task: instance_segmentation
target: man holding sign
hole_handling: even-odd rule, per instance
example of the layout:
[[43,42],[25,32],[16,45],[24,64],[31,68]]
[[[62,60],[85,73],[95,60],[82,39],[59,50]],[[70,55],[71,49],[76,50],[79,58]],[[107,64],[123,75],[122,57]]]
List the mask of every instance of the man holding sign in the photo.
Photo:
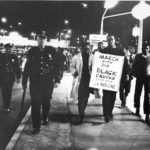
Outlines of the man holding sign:
[[126,80],[128,72],[128,66],[127,61],[124,56],[124,54],[122,50],[118,48],[116,48],[114,36],[110,34],[110,35],[107,36],[108,47],[107,47],[100,51],[100,54],[95,55],[95,59],[93,67],[92,72],[90,83],[90,87],[98,88],[102,88],[103,90],[103,113],[105,118],[104,118],[106,123],[110,121],[109,120],[113,118],[112,110],[113,112],[113,110],[116,97],[116,94],[119,89],[121,83],[125,80]]

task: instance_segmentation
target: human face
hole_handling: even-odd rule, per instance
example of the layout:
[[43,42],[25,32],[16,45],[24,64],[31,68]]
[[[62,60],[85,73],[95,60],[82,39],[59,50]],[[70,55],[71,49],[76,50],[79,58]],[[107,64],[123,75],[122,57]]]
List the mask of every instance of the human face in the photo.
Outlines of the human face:
[[101,49],[103,49],[103,43],[99,42],[98,44],[98,48]]
[[11,53],[12,49],[11,47],[7,47],[5,48],[6,52],[7,53]]
[[107,36],[108,47],[109,46],[114,47],[115,45],[115,39],[113,35],[111,35]]
[[144,55],[148,55],[150,48],[150,46],[147,45],[145,48],[144,50],[143,48],[143,53]]
[[46,45],[46,40],[48,39],[45,38],[37,37],[38,46],[41,48],[44,48]]

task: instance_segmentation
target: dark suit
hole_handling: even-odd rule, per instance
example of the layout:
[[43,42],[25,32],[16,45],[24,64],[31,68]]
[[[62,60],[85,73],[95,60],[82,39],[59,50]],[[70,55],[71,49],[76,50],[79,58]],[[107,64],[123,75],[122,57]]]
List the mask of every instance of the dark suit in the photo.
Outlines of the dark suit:
[[3,102],[3,107],[7,109],[10,107],[11,99],[11,97],[13,85],[15,81],[15,76],[18,80],[20,77],[20,71],[19,67],[18,60],[17,56],[13,54],[9,54],[3,53],[5,54],[0,54],[0,81],[2,90]]
[[27,84],[27,80],[29,76],[30,82],[30,93],[32,101],[32,109],[31,114],[33,126],[33,128],[40,128],[41,124],[40,115],[40,110],[42,104],[43,117],[43,121],[44,120],[48,118],[48,116],[50,105],[50,101],[52,97],[52,94],[55,82],[60,82],[59,70],[56,57],[57,56],[56,51],[54,48],[50,47],[45,47],[43,51],[41,52],[38,47],[34,47],[30,49],[27,55],[27,61],[25,65],[25,71],[24,69],[22,84],[25,85]]
[[[132,75],[136,77],[136,82],[134,98],[134,107],[138,109],[140,108],[140,99],[143,86],[144,86],[144,112],[145,114],[149,114],[149,89],[150,75],[147,74],[147,70],[148,62],[146,58],[147,57],[144,57],[142,53],[136,55],[135,60],[132,67]],[[148,59],[150,59],[149,57]]]
[[[116,97],[116,93],[115,91],[103,90],[103,112],[104,116],[109,118],[110,117],[112,116],[112,112],[113,110]],[[122,50],[118,48],[115,48],[108,47],[104,48],[104,49],[100,51],[102,53],[116,55],[121,56],[125,56]],[[128,65],[126,60],[125,59],[124,63],[122,75],[121,79],[121,83],[125,81],[126,79],[126,78],[128,71]]]

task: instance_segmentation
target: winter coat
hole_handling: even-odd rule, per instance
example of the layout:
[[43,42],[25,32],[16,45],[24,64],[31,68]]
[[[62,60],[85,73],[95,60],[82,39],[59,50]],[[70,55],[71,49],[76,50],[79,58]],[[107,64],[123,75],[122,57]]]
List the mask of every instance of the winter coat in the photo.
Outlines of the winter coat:
[[[71,91],[70,98],[71,98],[75,100],[78,98],[78,90],[81,79],[82,73],[83,64],[82,55],[81,53],[77,53],[79,54],[74,55],[72,59],[72,61],[70,65],[70,71],[73,76],[72,90]],[[92,64],[93,56],[91,53],[89,56],[89,64],[88,62],[89,70],[89,71],[91,75],[92,68]],[[76,71],[80,74],[79,75],[75,77],[74,75]]]

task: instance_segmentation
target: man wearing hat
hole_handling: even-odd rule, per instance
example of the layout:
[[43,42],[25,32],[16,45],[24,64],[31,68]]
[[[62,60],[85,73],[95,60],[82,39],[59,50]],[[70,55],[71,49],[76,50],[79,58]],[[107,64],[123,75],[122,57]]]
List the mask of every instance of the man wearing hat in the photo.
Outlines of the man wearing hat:
[[31,113],[32,123],[33,127],[32,134],[36,134],[39,133],[41,125],[40,112],[41,105],[42,107],[42,115],[43,125],[48,125],[48,117],[50,105],[50,101],[52,97],[52,93],[55,84],[60,82],[59,69],[57,62],[56,53],[56,52],[55,48],[46,46],[46,42],[47,38],[45,34],[41,34],[37,36],[38,47],[33,47],[28,51],[27,58],[23,75],[22,86],[23,84],[23,89],[25,89],[27,85],[27,81],[29,77],[30,83],[30,93],[32,101],[31,106]]
[[15,81],[15,77],[17,80],[17,82],[19,82],[20,76],[20,72],[18,60],[17,56],[14,54],[12,52],[13,45],[12,45],[9,43],[4,45],[5,51],[5,53],[1,54],[0,57],[1,57],[0,60],[0,78],[2,93],[3,101],[3,105],[4,111],[8,113],[9,111],[10,113],[10,107],[12,91],[13,85]]

